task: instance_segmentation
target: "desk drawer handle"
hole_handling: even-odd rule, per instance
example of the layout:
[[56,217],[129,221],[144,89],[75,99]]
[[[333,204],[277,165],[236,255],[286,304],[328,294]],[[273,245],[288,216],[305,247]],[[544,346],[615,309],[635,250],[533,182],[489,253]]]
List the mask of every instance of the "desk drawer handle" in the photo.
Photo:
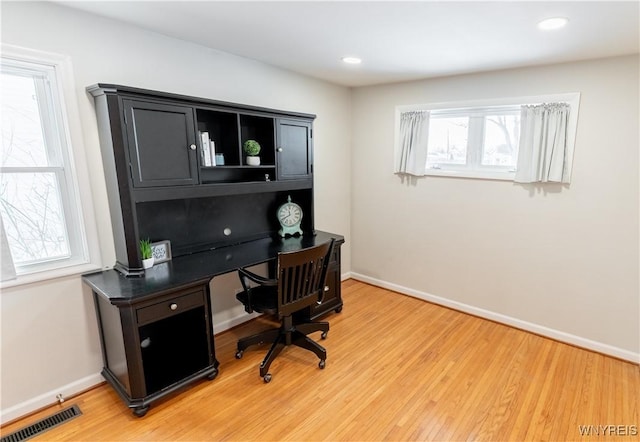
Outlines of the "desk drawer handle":
[[173,311],[175,311],[178,307],[179,306],[175,303],[173,303],[170,305],[170,309]]

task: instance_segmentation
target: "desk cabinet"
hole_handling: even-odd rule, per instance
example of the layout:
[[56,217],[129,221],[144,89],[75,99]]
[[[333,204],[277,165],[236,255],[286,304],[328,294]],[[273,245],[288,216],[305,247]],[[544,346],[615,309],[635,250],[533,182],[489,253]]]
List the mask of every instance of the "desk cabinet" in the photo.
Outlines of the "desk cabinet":
[[146,187],[192,185],[198,183],[198,177],[197,148],[195,136],[193,109],[189,107],[136,100],[123,100],[124,114],[127,132],[128,150],[132,181],[134,187]]
[[345,239],[340,235],[319,231],[314,235],[284,238],[271,237],[187,255],[156,265],[139,278],[126,277],[116,270],[101,271],[83,275],[83,280],[92,290],[97,314],[104,367],[101,373],[136,415],[141,416],[146,413],[151,403],[199,379],[217,377],[218,365],[215,355],[210,293],[210,281],[217,276],[237,272],[238,268],[267,263],[273,268],[278,253],[316,246],[334,239],[334,247],[328,268],[327,287],[323,302],[304,315],[315,318],[342,309],[340,286],[341,247]]
[[312,319],[314,319],[324,315],[332,310],[338,313],[342,311],[343,304],[341,296],[341,274],[340,270],[341,254],[341,243],[336,242],[331,256],[327,271],[327,276],[324,295],[322,303],[312,308],[311,315]]
[[215,379],[219,370],[215,354],[211,322],[209,287],[207,282],[192,286],[157,294],[138,302],[133,301],[115,305],[109,300],[94,291],[94,295],[102,342],[103,358],[105,365],[102,374],[137,416],[143,416],[148,410],[151,403],[201,378]]
[[292,179],[303,179],[311,176],[312,161],[311,156],[312,152],[311,148],[312,130],[310,123],[298,120],[286,119],[277,119],[277,150],[278,162],[277,177],[279,180]]

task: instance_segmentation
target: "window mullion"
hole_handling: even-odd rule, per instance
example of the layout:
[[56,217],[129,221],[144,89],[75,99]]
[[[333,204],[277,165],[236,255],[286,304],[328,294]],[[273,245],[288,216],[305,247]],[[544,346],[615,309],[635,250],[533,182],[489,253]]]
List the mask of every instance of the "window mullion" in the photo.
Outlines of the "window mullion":
[[59,166],[63,165],[62,159],[60,155],[61,150],[56,110],[56,104],[54,101],[52,78],[54,72],[48,70],[41,75],[34,78],[36,87],[37,101],[40,112],[43,135],[47,157],[47,163],[51,166]]
[[480,116],[474,115],[469,118],[469,127],[468,150],[467,154],[468,162],[468,167],[476,169],[479,165],[481,160],[484,128],[484,116]]
[[68,183],[69,176],[67,170],[57,170],[56,174],[58,181],[61,203],[64,209],[63,216],[65,221],[66,231],[65,231],[71,254],[75,256],[84,256],[86,253],[82,239],[85,235],[82,213],[74,209],[73,204],[74,199],[71,195],[73,189],[70,183]]

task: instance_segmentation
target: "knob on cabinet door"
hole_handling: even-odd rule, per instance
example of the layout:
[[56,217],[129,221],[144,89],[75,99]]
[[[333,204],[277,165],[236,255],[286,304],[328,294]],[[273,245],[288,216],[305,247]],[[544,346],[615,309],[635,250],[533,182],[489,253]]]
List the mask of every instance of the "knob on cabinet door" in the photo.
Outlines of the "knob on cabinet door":
[[188,147],[192,150],[196,150],[197,148],[198,147],[194,144],[192,144]]
[[283,148],[279,147],[277,149],[278,152],[282,152],[283,150]]
[[178,307],[176,303],[172,303],[170,306],[170,309],[173,311],[175,311]]

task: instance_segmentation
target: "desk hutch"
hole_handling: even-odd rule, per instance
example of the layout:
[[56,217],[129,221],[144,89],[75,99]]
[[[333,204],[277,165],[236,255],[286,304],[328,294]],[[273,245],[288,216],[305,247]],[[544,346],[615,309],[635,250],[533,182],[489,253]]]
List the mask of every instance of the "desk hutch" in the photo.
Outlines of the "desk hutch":
[[[218,367],[215,352],[209,284],[213,277],[250,265],[273,262],[278,252],[311,246],[335,238],[336,242],[329,269],[323,302],[308,313],[314,318],[342,308],[340,285],[340,247],[344,241],[343,236],[315,230],[313,195],[313,115],[268,109],[109,84],[97,84],[86,89],[94,97],[116,252],[115,269],[86,275],[82,279],[93,291],[100,331],[104,365],[102,374],[137,416],[145,415],[151,403],[199,379],[217,377]],[[303,208],[302,237],[279,238],[276,210],[289,197]],[[139,240],[170,241],[173,259],[144,271],[139,250]],[[224,155],[225,165],[204,166],[199,132],[208,132],[217,152]],[[262,145],[260,166],[247,166],[241,148],[247,139],[254,139]]]

